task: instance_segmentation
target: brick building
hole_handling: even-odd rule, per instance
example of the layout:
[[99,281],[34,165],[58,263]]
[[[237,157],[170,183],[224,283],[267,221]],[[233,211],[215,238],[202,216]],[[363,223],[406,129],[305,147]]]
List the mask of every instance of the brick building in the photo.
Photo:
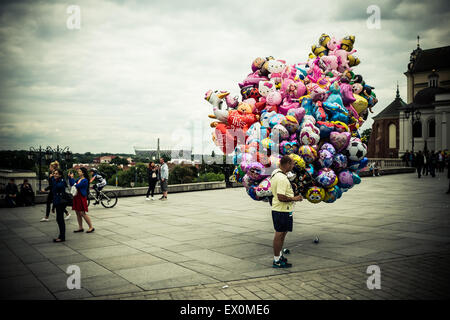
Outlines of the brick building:
[[398,158],[399,142],[400,139],[399,134],[399,117],[400,109],[406,106],[406,104],[401,98],[399,94],[399,90],[397,85],[396,98],[385,108],[380,113],[373,117],[374,122],[372,126],[372,132],[368,144],[368,150],[367,157],[372,158]]

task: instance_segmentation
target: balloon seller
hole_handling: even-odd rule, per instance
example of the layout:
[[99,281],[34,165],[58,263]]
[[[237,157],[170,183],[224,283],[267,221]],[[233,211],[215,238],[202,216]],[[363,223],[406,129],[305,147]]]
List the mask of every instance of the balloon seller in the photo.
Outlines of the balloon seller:
[[[358,131],[378,101],[373,89],[360,74],[355,74],[354,69],[361,62],[354,54],[355,36],[347,36],[340,40],[323,33],[316,44],[312,45],[307,61],[290,64],[283,60],[272,57],[258,57],[251,64],[251,71],[242,82],[238,83],[241,95],[231,96],[229,91],[208,90],[204,98],[212,105],[211,126],[214,130],[212,136],[214,142],[225,154],[233,156],[235,168],[231,179],[244,185],[247,193],[253,200],[271,202],[273,212],[291,212],[287,219],[278,213],[274,219],[275,234],[274,243],[274,267],[290,267],[280,251],[287,231],[291,231],[292,215],[292,202],[303,198],[312,203],[333,203],[342,197],[344,193],[361,181],[358,172],[367,166],[367,146],[362,142]],[[286,187],[287,180],[291,189]]]

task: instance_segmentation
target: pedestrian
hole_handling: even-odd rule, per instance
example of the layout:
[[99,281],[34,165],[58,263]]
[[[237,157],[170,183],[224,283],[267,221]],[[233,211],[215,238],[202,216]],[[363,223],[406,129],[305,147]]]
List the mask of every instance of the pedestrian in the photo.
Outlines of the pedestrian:
[[446,160],[447,168],[447,177],[449,180],[449,184],[448,191],[445,193],[450,194],[450,157],[448,154],[446,158],[447,162]]
[[161,181],[160,186],[161,184],[161,190],[163,194],[163,196],[158,200],[167,200],[168,188],[168,184],[169,172],[168,167],[163,158],[160,158],[160,162],[161,166],[160,171],[160,177]]
[[[54,214],[55,212],[55,208],[56,207],[52,206],[53,201],[53,197],[52,186],[51,184],[54,171],[59,168],[59,162],[57,161],[53,161],[55,162],[50,163],[47,181],[48,181],[48,186],[42,191],[47,191],[49,192],[47,196],[46,205],[46,212],[45,217],[40,220],[40,222],[47,222],[49,221],[50,209]],[[69,219],[71,215],[70,214],[67,210],[68,209],[64,208],[64,212],[66,215],[65,220]]]
[[271,176],[271,190],[273,195],[272,204],[272,218],[275,231],[273,242],[273,251],[274,255],[273,264],[273,268],[288,268],[292,266],[284,256],[282,250],[287,232],[292,232],[293,224],[293,209],[295,201],[302,201],[303,199],[301,195],[294,196],[294,193],[290,182],[286,174],[293,169],[294,163],[291,157],[285,155],[280,160],[279,169],[274,170]]
[[22,184],[20,187],[20,197],[21,203],[25,206],[30,206],[28,205],[34,206],[35,202],[35,197],[33,189],[31,185],[28,181],[28,179],[24,179]]
[[437,154],[437,171],[439,172],[443,172],[444,170],[445,164],[443,152],[440,149]]
[[417,170],[418,176],[418,178],[421,178],[422,168],[424,164],[424,157],[421,150],[416,155],[414,161],[415,159],[415,165]]
[[423,168],[422,175],[427,176],[428,176],[429,170],[429,161],[430,159],[428,151],[425,151],[423,154]]
[[410,154],[409,150],[406,150],[406,151],[403,157],[404,157],[404,159],[406,167],[409,167],[410,163]]
[[17,185],[15,184],[15,180],[12,178],[10,178],[8,183],[5,189],[5,195],[6,193],[5,199],[6,201],[8,206],[12,208],[17,206],[18,204],[18,197],[19,193]]
[[87,197],[89,193],[89,174],[86,168],[83,167],[77,170],[78,176],[77,180],[74,179],[74,174],[72,173],[69,174],[70,180],[70,185],[76,187],[77,191],[76,195],[73,198],[73,204],[72,209],[76,211],[78,224],[79,228],[73,232],[84,232],[83,225],[83,218],[90,228],[85,233],[90,233],[95,231],[90,218],[87,214],[88,210]]
[[429,156],[429,170],[430,174],[434,179],[435,175],[435,172],[437,164],[437,155],[433,152],[435,151],[431,151],[430,155]]
[[53,242],[65,242],[65,225],[64,212],[66,207],[66,203],[64,201],[63,197],[65,190],[67,186],[66,182],[63,177],[63,171],[59,169],[56,169],[53,174],[51,180],[52,178],[52,190],[53,198],[52,202],[56,210],[56,219],[59,229],[59,236],[55,239],[53,239]]
[[151,192],[151,200],[155,200],[154,196],[154,192],[156,184],[158,180],[158,169],[154,162],[150,162],[147,170],[148,178],[148,183],[149,185],[146,196],[146,200],[150,200],[149,196]]

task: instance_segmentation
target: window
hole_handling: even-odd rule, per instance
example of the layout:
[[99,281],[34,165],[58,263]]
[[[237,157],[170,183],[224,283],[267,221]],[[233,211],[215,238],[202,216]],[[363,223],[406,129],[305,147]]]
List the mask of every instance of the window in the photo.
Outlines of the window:
[[418,138],[422,137],[422,126],[421,121],[415,121],[413,125],[413,136],[414,138]]
[[390,124],[389,127],[389,148],[391,149],[395,149],[397,147],[396,144],[396,125],[394,124]]
[[434,138],[435,136],[435,121],[436,120],[432,119],[429,121],[428,128],[428,134],[429,132],[428,136],[431,138]]

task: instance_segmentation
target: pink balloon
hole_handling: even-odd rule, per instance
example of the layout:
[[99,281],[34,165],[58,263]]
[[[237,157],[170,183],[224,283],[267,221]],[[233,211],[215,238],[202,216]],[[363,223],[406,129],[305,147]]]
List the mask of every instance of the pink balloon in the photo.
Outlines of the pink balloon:
[[347,147],[350,141],[351,135],[349,132],[341,132],[343,133],[335,132],[331,132],[330,137],[331,142],[338,152],[342,150]]

